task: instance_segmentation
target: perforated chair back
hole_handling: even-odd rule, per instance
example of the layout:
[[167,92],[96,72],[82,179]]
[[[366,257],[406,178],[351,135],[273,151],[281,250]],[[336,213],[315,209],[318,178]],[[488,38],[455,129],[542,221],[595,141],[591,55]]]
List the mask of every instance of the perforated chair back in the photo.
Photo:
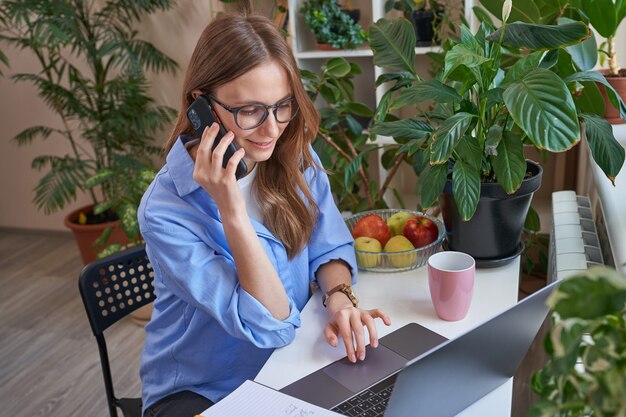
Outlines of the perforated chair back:
[[114,392],[108,354],[104,335],[104,331],[118,321],[137,309],[153,301],[155,297],[153,282],[153,270],[143,245],[140,245],[92,262],[84,267],[80,274],[79,281],[79,288],[92,331],[97,340],[109,410],[111,417],[117,417],[117,406],[121,409],[125,417],[141,417],[141,398],[117,398]]

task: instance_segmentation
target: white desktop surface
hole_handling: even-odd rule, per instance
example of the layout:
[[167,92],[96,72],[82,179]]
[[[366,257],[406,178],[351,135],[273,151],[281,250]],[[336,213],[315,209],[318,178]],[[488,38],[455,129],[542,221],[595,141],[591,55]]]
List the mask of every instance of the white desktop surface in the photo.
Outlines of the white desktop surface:
[[[615,186],[613,186],[602,171],[597,164],[592,161],[591,165],[593,170],[594,180],[598,194],[602,203],[602,207],[608,235],[614,258],[615,268],[619,271],[626,274],[626,164],[622,168],[615,180]],[[626,124],[613,125],[613,131],[616,138],[621,145],[626,149]]]
[[[362,308],[383,308],[390,317],[393,324],[388,327],[377,319],[377,334],[381,337],[411,322],[416,322],[448,338],[457,337],[517,303],[520,265],[519,257],[506,266],[490,269],[477,269],[473,299],[467,316],[462,321],[450,322],[439,319],[435,312],[430,298],[426,266],[408,272],[384,274],[359,271],[357,284],[354,288]],[[254,380],[277,390],[345,356],[345,349],[341,341],[337,348],[330,347],[324,339],[322,331],[327,322],[327,314],[321,302],[321,295],[319,290],[309,301],[301,313],[301,326],[296,332],[296,338],[290,345],[276,350]],[[512,379],[466,409],[459,416],[503,417],[511,414]]]

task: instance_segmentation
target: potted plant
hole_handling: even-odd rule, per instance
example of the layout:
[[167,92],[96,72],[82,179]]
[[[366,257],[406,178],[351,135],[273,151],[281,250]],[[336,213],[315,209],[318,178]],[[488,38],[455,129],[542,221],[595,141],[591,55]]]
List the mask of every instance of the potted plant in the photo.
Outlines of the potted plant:
[[[382,19],[370,28],[370,44],[374,51],[374,63],[390,71],[380,77],[380,82],[392,82],[379,106],[373,133],[390,136],[399,141],[422,161],[417,190],[424,206],[435,204],[440,194],[449,248],[469,253],[486,265],[510,259],[520,252],[520,238],[532,194],[540,185],[541,166],[524,159],[523,144],[553,152],[563,152],[580,141],[582,122],[594,159],[612,181],[623,165],[624,150],[615,139],[609,124],[597,115],[578,112],[569,87],[583,81],[596,81],[600,73],[580,72],[563,78],[549,68],[554,65],[552,50],[565,54],[563,48],[580,42],[589,36],[589,30],[581,21],[560,25],[541,25],[518,22],[506,24],[512,2],[504,1],[502,27],[497,30],[484,23],[475,35],[462,25],[459,40],[449,40],[444,49],[444,67],[434,80],[421,80],[414,68],[414,34],[410,25],[403,19],[393,21]],[[434,99],[436,107],[396,121],[383,121],[390,111],[418,105]],[[510,68],[500,65],[504,47],[524,49],[528,52]]]
[[410,21],[413,25],[415,30],[417,46],[428,46],[434,44],[439,44],[441,40],[440,29],[445,13],[445,9],[440,3],[435,0],[387,0],[385,3],[385,12],[387,13],[393,9],[401,11],[406,19]]
[[[618,93],[624,101],[626,97],[626,69],[618,67],[617,59],[618,49],[615,43],[618,28],[626,16],[626,2],[619,0],[581,0],[580,5],[581,11],[588,16],[589,22],[598,33],[607,40],[599,46],[600,57],[599,57],[601,64],[606,60],[608,69],[602,72],[607,80]],[[604,98],[605,106],[605,116],[610,123],[626,123],[626,116],[620,110],[619,103],[614,99],[612,95],[607,94],[606,90],[603,85],[600,85],[600,90]]]
[[552,310],[553,325],[545,340],[544,346],[549,360],[532,378],[532,388],[541,398],[528,412],[527,417],[557,416],[580,417],[610,417],[626,415],[626,277],[607,267],[596,267],[564,280],[554,290],[547,302]]
[[317,44],[320,49],[353,49],[360,45],[367,40],[366,32],[348,14],[343,12],[337,0],[308,0],[304,2],[300,12],[304,15],[306,23],[314,34]]
[[[136,210],[137,198],[126,199],[118,193],[126,187],[146,184],[141,177],[110,174],[119,171],[121,166],[153,166],[150,157],[160,153],[160,148],[153,145],[153,136],[171,120],[175,112],[169,107],[155,105],[148,93],[149,85],[144,71],[174,71],[177,64],[150,43],[139,39],[133,25],[143,16],[157,10],[168,10],[172,4],[168,1],[153,0],[140,2],[109,0],[97,8],[79,0],[45,0],[34,2],[7,0],[0,5],[1,39],[13,46],[33,52],[40,65],[30,72],[11,75],[11,80],[33,83],[39,95],[60,119],[61,128],[37,125],[26,128],[13,139],[19,145],[24,147],[36,139],[63,141],[69,145],[70,153],[65,155],[45,155],[34,158],[32,165],[36,170],[45,172],[35,189],[34,204],[46,214],[63,209],[75,200],[78,192],[88,192],[93,201],[92,205],[78,209],[66,217],[66,224],[73,229],[81,248],[81,254],[85,263],[95,258],[98,249],[92,247],[93,240],[116,223],[107,222],[121,220],[120,235],[124,230],[132,240],[137,238],[132,222],[136,221],[131,206]],[[84,240],[80,233],[85,224],[103,224]]]
[[[301,75],[310,98],[315,101],[322,98],[326,105],[320,109],[321,120],[317,137],[313,144],[325,168],[329,170],[329,178],[334,197],[340,210],[353,213],[387,207],[384,197],[385,193],[390,187],[390,183],[406,156],[406,152],[395,153],[396,146],[384,153],[383,166],[389,172],[383,184],[372,178],[368,169],[368,156],[380,149],[382,145],[374,144],[367,128],[373,116],[373,111],[366,105],[355,100],[352,78],[362,72],[358,64],[350,63],[343,58],[332,58],[323,65],[319,75],[310,71],[301,69]],[[393,158],[386,157],[393,154]],[[396,197],[401,200],[396,192]]]
[[[622,0],[575,0],[571,1],[549,0],[535,0],[528,2],[517,2],[511,13],[511,20],[520,20],[531,23],[551,23],[555,24],[569,21],[569,19],[580,20],[592,26],[606,41],[601,43],[599,49],[594,34],[590,38],[578,45],[568,48],[572,59],[579,70],[592,70],[599,61],[602,67],[608,61],[608,69],[601,70],[607,81],[624,101],[626,94],[626,85],[625,70],[618,67],[617,60],[617,49],[615,43],[615,38],[618,29],[626,14],[626,7]],[[587,83],[583,91],[578,96],[577,103],[584,107],[586,112],[593,112],[603,116],[612,123],[623,123],[626,118],[626,111],[610,92],[608,95],[603,82],[599,82],[595,89]],[[498,15],[498,9],[501,4],[499,0],[480,0],[481,5],[494,15]],[[480,8],[476,8],[477,14],[481,20],[490,18]]]

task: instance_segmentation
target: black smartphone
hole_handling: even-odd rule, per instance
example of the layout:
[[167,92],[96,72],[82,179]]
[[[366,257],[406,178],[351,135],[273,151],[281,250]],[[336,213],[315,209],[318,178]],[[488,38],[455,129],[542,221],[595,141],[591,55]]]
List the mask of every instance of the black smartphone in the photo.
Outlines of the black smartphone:
[[[226,133],[226,130],[213,109],[207,97],[201,94],[188,108],[186,112],[188,118],[198,137],[201,137],[205,129],[210,126],[215,122],[219,125],[219,130],[212,147],[213,151]],[[225,168],[229,160],[238,149],[232,142],[226,150],[222,165]],[[242,159],[238,165],[235,173],[237,180],[241,178],[247,174],[247,165]]]

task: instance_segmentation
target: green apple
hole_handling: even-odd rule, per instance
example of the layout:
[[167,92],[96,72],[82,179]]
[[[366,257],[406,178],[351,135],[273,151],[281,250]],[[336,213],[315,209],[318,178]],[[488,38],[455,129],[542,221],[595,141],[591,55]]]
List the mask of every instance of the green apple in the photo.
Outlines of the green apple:
[[371,254],[367,253],[361,253],[357,252],[357,257],[358,265],[363,268],[372,268],[377,266],[380,262],[380,252],[382,252],[382,246],[379,241],[370,237],[362,236],[355,239],[355,249],[362,252],[372,252]]
[[398,268],[406,268],[416,262],[417,258],[417,253],[394,254],[397,252],[403,252],[415,249],[413,245],[408,239],[402,235],[396,235],[391,238],[384,247],[384,252],[389,252],[388,258],[393,267]]
[[393,236],[398,235],[402,235],[404,226],[407,221],[415,215],[408,212],[397,212],[388,218],[386,222],[390,229]]

